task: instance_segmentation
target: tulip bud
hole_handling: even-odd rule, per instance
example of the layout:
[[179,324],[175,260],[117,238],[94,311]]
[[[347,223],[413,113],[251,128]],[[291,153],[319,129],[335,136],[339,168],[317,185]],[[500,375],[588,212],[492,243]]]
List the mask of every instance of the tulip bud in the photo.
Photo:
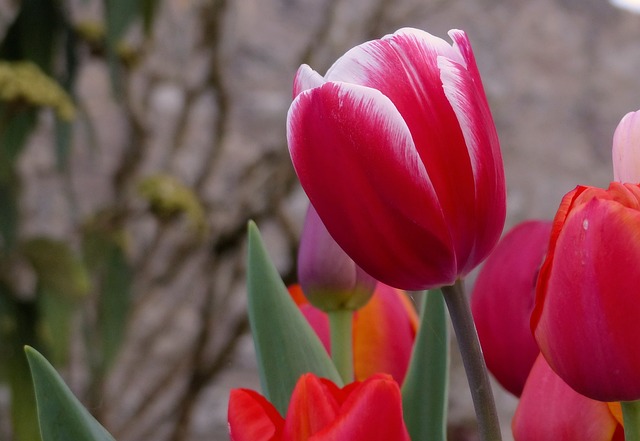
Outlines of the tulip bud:
[[504,236],[494,251],[485,262],[477,278],[471,298],[471,306],[480,341],[488,368],[502,386],[516,396],[520,395],[539,350],[530,329],[530,316],[534,305],[536,279],[548,245],[551,228],[551,221],[528,221],[517,226]]
[[340,247],[329,234],[312,205],[309,205],[302,233],[298,257],[298,278],[304,294],[312,305],[324,311],[353,310],[359,309],[367,303],[373,293],[376,284],[375,280],[361,269]]
[[620,122],[614,134],[613,141],[612,156],[613,162],[614,180],[619,182],[640,183],[640,110],[635,112],[631,112],[625,115]]

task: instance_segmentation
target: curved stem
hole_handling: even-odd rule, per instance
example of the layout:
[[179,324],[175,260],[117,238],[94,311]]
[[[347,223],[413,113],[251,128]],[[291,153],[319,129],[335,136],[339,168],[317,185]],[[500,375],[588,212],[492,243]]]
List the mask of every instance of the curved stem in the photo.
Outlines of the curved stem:
[[336,310],[328,313],[330,328],[331,352],[331,357],[345,385],[354,381],[353,348],[352,340],[353,338],[352,326],[353,316],[353,311],[349,310]]
[[494,399],[484,359],[481,350],[475,326],[468,301],[465,295],[462,281],[458,279],[454,285],[442,288],[457,340],[469,384],[482,441],[501,441],[501,434]]
[[623,417],[624,427],[625,441],[640,441],[640,401],[632,401],[630,402],[621,402]]

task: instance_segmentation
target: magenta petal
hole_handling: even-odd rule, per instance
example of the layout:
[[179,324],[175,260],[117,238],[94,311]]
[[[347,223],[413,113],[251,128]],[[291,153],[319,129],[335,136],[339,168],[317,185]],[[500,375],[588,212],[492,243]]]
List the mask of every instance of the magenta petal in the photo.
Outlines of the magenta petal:
[[461,231],[466,231],[469,237],[468,242],[475,242],[468,255],[458,254],[459,260],[467,264],[458,270],[464,275],[479,264],[489,253],[499,238],[503,228],[506,211],[506,196],[504,172],[497,133],[482,87],[479,75],[475,75],[464,66],[452,60],[440,57],[438,61],[440,68],[444,91],[456,115],[463,134],[472,169],[475,193],[475,206],[473,222],[467,225],[460,225]]
[[288,115],[287,134],[291,157],[301,183],[329,232],[348,254],[370,275],[387,284],[405,289],[421,289],[451,283],[456,279],[456,263],[447,226],[436,194],[404,120],[392,102],[377,90],[357,85],[329,82],[320,87],[305,91],[294,100]]
[[[467,273],[467,268],[477,265],[474,240],[475,230],[484,227],[476,222],[480,216],[476,211],[476,194],[474,175],[468,149],[458,118],[443,88],[438,58],[443,58],[464,66],[465,61],[461,53],[445,41],[426,32],[414,29],[403,29],[382,39],[369,42],[352,49],[335,63],[326,75],[328,81],[340,80],[362,84],[379,90],[393,102],[409,127],[413,140],[435,189],[452,237],[457,260],[463,268],[458,268],[458,273]],[[490,217],[501,218],[499,211]],[[468,258],[473,252],[475,257],[471,263]],[[475,99],[475,91],[469,99]]]

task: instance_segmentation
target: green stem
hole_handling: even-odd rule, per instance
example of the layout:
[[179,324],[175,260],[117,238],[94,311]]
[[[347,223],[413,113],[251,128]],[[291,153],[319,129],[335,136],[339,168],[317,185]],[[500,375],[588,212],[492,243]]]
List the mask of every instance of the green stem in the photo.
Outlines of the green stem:
[[629,401],[625,402],[620,402],[623,415],[625,441],[640,441],[640,401]]
[[448,401],[449,359],[449,330],[444,299],[440,289],[424,292],[420,315],[421,319],[412,354],[409,368],[402,387],[404,419],[412,441],[446,441],[446,426]]
[[337,370],[345,384],[353,382],[354,378],[352,331],[353,311],[349,310],[337,310],[328,312],[330,327],[331,351],[331,356]]
[[473,321],[469,304],[464,292],[464,287],[461,280],[457,280],[454,285],[442,288],[457,340],[467,377],[478,422],[480,436],[482,441],[501,441],[501,433],[494,400],[487,370],[480,346],[475,325]]

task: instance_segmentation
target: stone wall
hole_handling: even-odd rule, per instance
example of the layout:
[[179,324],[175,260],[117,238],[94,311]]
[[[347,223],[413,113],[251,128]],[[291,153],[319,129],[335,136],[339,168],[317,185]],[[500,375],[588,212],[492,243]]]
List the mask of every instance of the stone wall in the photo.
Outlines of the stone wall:
[[[409,25],[444,37],[450,28],[464,29],[470,36],[501,139],[508,185],[508,226],[527,218],[552,218],[561,196],[578,184],[606,185],[612,176],[610,154],[612,133],[624,113],[640,108],[640,17],[615,9],[602,0],[162,0],[151,38],[145,40],[134,26],[127,39],[140,55],[125,76],[124,95],[115,97],[105,60],[88,52],[82,55],[76,93],[82,113],[74,125],[74,143],[69,176],[58,172],[52,145],[52,117],[45,112],[19,164],[23,182],[22,233],[73,239],[82,221],[112,207],[125,208],[130,257],[136,270],[134,310],[128,325],[128,338],[94,411],[119,441],[165,440],[170,441],[226,440],[226,401],[230,387],[259,387],[245,314],[244,258],[246,221],[255,218],[284,280],[292,281],[296,244],[306,203],[289,161],[285,138],[285,117],[291,98],[291,81],[298,66],[305,62],[321,73],[349,47]],[[209,235],[203,240],[197,239],[184,221],[160,222],[149,213],[135,189],[141,178],[160,171],[173,175],[194,190],[206,209]],[[457,426],[457,439],[472,439],[473,413],[463,373],[455,356],[450,417]],[[67,0],[69,15],[76,24],[103,20],[99,0]],[[80,397],[86,384],[80,348],[73,354],[79,367],[64,373]],[[514,400],[497,391],[507,440]],[[12,1],[0,1],[0,27],[11,18]]]

